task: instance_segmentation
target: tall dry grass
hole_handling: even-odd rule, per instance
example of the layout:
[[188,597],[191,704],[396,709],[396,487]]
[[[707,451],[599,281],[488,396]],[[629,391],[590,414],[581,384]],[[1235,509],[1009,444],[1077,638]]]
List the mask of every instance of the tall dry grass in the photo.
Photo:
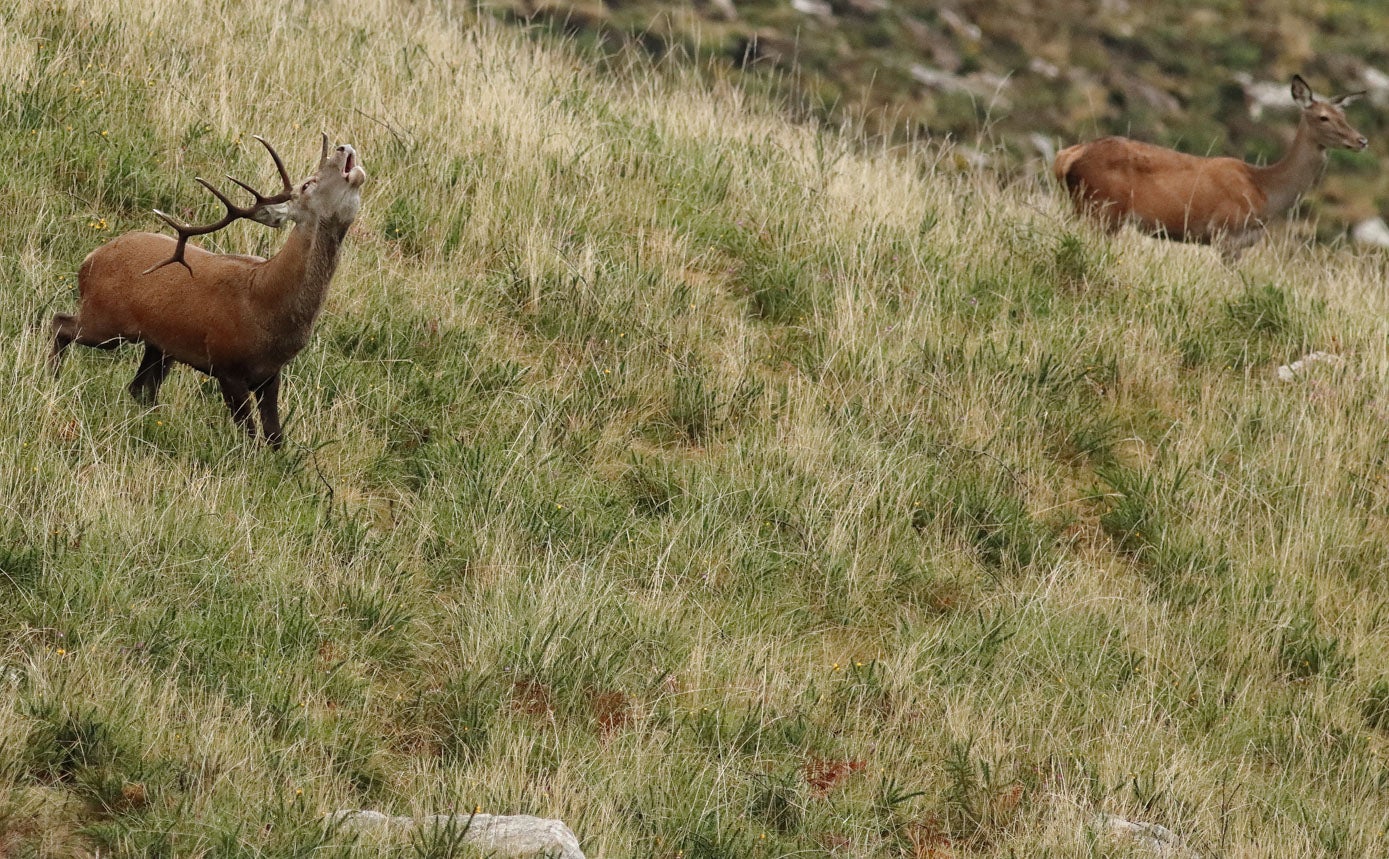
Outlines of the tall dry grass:
[[[0,27],[0,184],[5,457],[0,472],[0,853],[37,856],[378,854],[319,822],[332,809],[368,807],[400,814],[472,809],[563,817],[595,855],[1125,856],[1094,822],[1101,813],[1166,824],[1205,856],[1373,855],[1381,846],[1389,697],[1384,586],[1386,308],[1382,257],[1305,244],[1295,228],[1228,270],[1207,250],[1089,234],[1045,187],[961,172],[947,151],[876,151],[678,68],[576,56],[446,4],[19,3]],[[79,260],[114,233],[155,227],[151,207],[197,216],[212,211],[193,175],[268,176],[249,134],[265,134],[302,171],[322,129],[357,146],[372,179],[314,343],[287,370],[288,450],[277,455],[242,441],[210,384],[180,369],[148,412],[124,397],[135,355],[76,350],[57,381],[44,373],[47,317],[69,307]],[[210,242],[221,249],[272,253],[280,237],[244,224]],[[1340,356],[1285,384],[1274,369],[1318,348]],[[399,855],[444,855],[443,840],[390,845]]]

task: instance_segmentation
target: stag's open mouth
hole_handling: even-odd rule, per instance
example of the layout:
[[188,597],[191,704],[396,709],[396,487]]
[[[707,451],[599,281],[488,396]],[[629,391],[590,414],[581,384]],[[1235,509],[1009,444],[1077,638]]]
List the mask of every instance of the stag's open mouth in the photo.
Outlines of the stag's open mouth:
[[347,150],[343,166],[343,173],[344,177],[349,176],[355,165],[355,155],[351,150]]

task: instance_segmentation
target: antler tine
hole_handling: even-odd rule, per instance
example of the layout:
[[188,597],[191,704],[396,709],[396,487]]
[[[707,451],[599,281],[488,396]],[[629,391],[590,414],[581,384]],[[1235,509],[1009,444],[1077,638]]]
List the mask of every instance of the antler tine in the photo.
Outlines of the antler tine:
[[[228,215],[206,232],[210,232],[228,225],[237,218],[248,218],[255,210],[255,206],[245,208],[237,206],[215,186],[210,182],[200,177],[194,177],[196,181],[213,194],[226,208]],[[257,194],[257,199],[261,196]]]
[[191,268],[184,259],[184,252],[187,241],[191,233],[184,232],[188,227],[163,211],[155,209],[153,213],[170,226],[179,234],[174,252],[170,258],[162,262],[158,263],[143,271],[141,275],[147,275],[169,264],[178,263],[184,266],[192,274]]
[[271,196],[264,195],[246,183],[231,176],[227,178],[254,196],[256,202],[248,207],[236,206],[219,188],[201,177],[196,177],[196,181],[214,195],[226,207],[226,214],[216,222],[202,226],[194,226],[181,222],[156,209],[155,213],[179,234],[173,256],[145,270],[142,274],[148,274],[172,263],[180,263],[192,274],[191,268],[183,257],[189,237],[208,234],[224,228],[239,219],[252,219],[257,212],[268,205],[283,203],[292,198],[293,184],[281,158],[268,141],[258,135],[252,135],[266,147],[275,164],[283,184],[282,192]]
[[220,230],[236,220],[247,216],[246,212],[233,204],[212,184],[198,176],[197,181],[213,193],[227,207],[227,213],[215,223],[202,226],[195,226],[180,222],[166,213],[156,209],[153,213],[179,233],[174,253],[170,258],[147,269],[141,274],[147,274],[172,263],[182,264],[191,274],[192,270],[184,258],[184,254],[188,239],[193,236],[204,235]]
[[253,135],[267,150],[274,162],[282,182],[282,191],[273,198],[268,198],[269,202],[286,202],[291,198],[293,190],[293,183],[280,157],[271,144],[260,135]]
[[227,173],[226,178],[251,194],[255,197],[257,207],[285,202],[291,199],[293,191],[293,183],[280,157],[269,142],[259,135],[253,135],[267,150],[275,164],[283,186],[279,193],[268,196],[263,194],[247,183]]

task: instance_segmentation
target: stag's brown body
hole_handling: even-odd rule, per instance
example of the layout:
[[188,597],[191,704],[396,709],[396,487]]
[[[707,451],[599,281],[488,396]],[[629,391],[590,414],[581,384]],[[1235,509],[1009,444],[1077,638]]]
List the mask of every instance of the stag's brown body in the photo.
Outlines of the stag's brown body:
[[1342,106],[1360,93],[1325,101],[1315,98],[1304,80],[1293,77],[1292,96],[1303,112],[1292,147],[1281,161],[1268,166],[1255,166],[1234,158],[1196,156],[1121,137],[1110,137],[1066,148],[1057,155],[1052,169],[1078,209],[1112,233],[1127,221],[1145,232],[1176,240],[1220,245],[1229,256],[1260,240],[1268,222],[1287,211],[1316,182],[1324,168],[1328,148],[1364,149],[1368,141],[1347,123]]
[[65,347],[74,342],[106,349],[127,341],[145,344],[145,355],[129,390],[137,400],[151,405],[172,362],[180,362],[217,378],[233,418],[254,438],[256,434],[249,397],[254,393],[266,441],[277,447],[283,441],[277,405],[281,370],[306,345],[336,267],[342,241],[357,211],[364,173],[349,145],[328,154],[326,137],[317,175],[291,189],[286,175],[284,199],[257,196],[257,206],[241,210],[228,203],[229,214],[215,229],[243,216],[269,224],[289,219],[297,224],[282,249],[270,260],[244,255],[211,253],[185,243],[188,237],[212,230],[179,226],[180,239],[142,231],[121,236],[90,253],[79,270],[79,312],[55,316],[52,361],[56,373]]

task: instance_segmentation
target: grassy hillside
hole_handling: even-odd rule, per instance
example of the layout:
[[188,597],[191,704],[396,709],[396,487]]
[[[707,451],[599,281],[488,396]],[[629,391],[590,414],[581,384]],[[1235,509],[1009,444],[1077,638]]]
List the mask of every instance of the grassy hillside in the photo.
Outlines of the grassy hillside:
[[[1352,110],[1352,122],[1375,142],[1384,138],[1389,92],[1382,87],[1389,64],[1389,18],[1380,0],[1170,0],[1160,3],[1125,0],[980,0],[722,0],[496,0],[486,5],[512,20],[570,34],[585,43],[636,45],[655,56],[695,57],[707,71],[747,86],[781,93],[817,116],[853,122],[890,139],[950,136],[997,169],[1037,171],[1043,159],[1036,140],[1069,143],[1106,134],[1126,134],[1203,155],[1214,152],[1263,162],[1276,158],[1288,144],[1296,114],[1285,84],[1298,72],[1328,94],[1373,88],[1371,99]],[[1389,176],[1370,155],[1335,154],[1326,187],[1304,205],[1321,216],[1319,234],[1327,241],[1341,236],[1354,221],[1382,214],[1389,202]],[[1251,107],[1246,85],[1273,85],[1269,109]]]
[[[1205,856],[1360,856],[1382,850],[1389,762],[1387,343],[1383,259],[1309,245],[1295,228],[1225,269],[1209,250],[1095,235],[1067,216],[1052,189],[959,172],[935,150],[865,151],[730,88],[632,64],[616,76],[444,4],[211,2],[16,3],[0,14],[0,326],[6,395],[0,434],[0,856],[382,856],[319,823],[324,812],[363,807],[404,814],[473,809],[564,818],[592,856],[1129,856],[1093,823],[1099,813],[1165,824]],[[243,442],[209,382],[180,369],[148,412],[125,396],[137,354],[74,349],[58,381],[44,373],[47,318],[74,305],[73,280],[82,256],[114,234],[154,226],[153,206],[201,218],[217,210],[192,176],[271,177],[254,132],[273,140],[299,176],[312,165],[319,128],[356,145],[372,178],[315,339],[286,373],[287,448],[277,454]],[[243,223],[210,244],[268,254],[283,237]],[[1275,368],[1317,348],[1338,354],[1287,384]],[[448,856],[441,838],[387,846],[388,856]]]

